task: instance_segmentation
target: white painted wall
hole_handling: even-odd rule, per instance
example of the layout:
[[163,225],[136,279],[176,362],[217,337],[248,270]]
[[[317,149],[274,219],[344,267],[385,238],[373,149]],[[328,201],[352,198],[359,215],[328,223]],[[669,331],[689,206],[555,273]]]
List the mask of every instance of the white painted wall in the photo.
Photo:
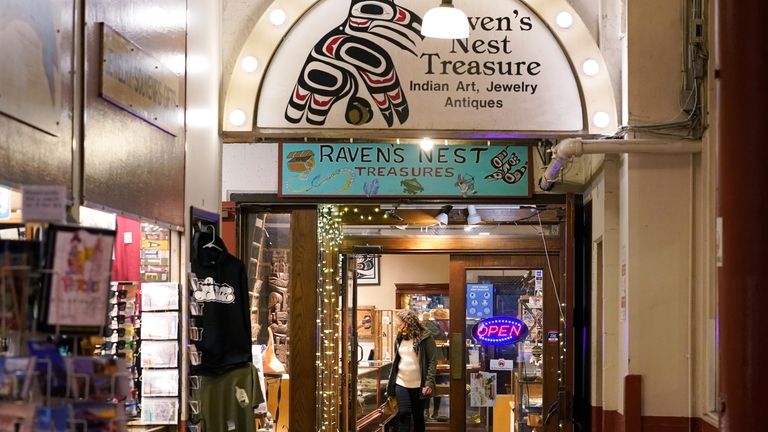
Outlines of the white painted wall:
[[278,145],[274,143],[255,143],[253,144],[225,144],[223,150],[223,173],[221,197],[224,201],[229,200],[230,193],[242,193],[246,192],[257,193],[277,193],[278,187]]

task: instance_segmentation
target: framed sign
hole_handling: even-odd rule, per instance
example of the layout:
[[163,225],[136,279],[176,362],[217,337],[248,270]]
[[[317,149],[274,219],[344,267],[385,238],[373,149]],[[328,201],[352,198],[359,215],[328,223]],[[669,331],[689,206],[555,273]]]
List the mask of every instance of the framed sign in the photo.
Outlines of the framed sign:
[[356,269],[357,285],[380,285],[380,256],[374,255],[358,255],[357,258]]
[[375,315],[375,306],[358,306],[356,313],[355,325],[357,330],[359,340],[372,340],[377,333]]
[[106,323],[111,273],[111,259],[115,235],[114,231],[99,229],[51,225],[48,230],[49,258],[50,267],[48,271],[47,297],[46,324],[52,326],[91,328],[103,327]]
[[316,196],[339,197],[450,197],[454,198],[503,197],[531,197],[532,179],[529,165],[531,150],[526,146],[492,145],[440,145],[424,151],[416,144],[366,143],[282,143],[279,149],[279,195],[286,197]]

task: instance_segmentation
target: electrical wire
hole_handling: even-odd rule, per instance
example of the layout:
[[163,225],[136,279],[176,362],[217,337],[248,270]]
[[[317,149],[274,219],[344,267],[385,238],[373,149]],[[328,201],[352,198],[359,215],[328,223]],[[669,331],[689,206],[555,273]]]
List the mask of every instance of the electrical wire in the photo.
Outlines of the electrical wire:
[[563,327],[565,327],[565,318],[563,310],[563,306],[558,292],[558,286],[555,280],[551,265],[550,256],[546,243],[546,240],[544,234],[543,225],[540,216],[540,212],[537,212],[536,215],[538,219],[539,227],[540,228],[539,233],[541,236],[543,244],[548,268],[548,272],[550,276],[553,285],[554,291],[555,296],[557,300],[558,309],[561,320],[563,323]]

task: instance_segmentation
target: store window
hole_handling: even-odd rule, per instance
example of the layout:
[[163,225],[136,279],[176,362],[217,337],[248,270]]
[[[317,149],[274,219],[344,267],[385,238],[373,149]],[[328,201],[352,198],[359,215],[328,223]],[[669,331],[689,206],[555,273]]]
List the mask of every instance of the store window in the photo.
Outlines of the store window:
[[253,354],[255,363],[261,366],[266,397],[266,402],[256,410],[258,425],[267,430],[287,430],[289,425],[290,340],[288,332],[290,324],[289,291],[291,268],[291,228],[291,213],[261,212],[246,213],[246,228],[244,246],[244,261],[247,267],[249,291],[251,296],[250,302],[251,338],[254,345]]

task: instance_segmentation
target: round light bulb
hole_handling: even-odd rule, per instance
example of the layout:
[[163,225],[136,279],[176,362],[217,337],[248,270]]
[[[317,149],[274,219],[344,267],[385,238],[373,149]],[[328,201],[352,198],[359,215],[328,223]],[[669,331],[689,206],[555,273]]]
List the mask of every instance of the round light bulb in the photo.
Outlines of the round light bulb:
[[420,146],[422,150],[426,151],[430,151],[435,146],[435,142],[431,140],[433,139],[432,138],[422,138],[420,143],[419,144],[419,148]]
[[285,23],[287,18],[286,14],[283,10],[278,8],[270,12],[269,18],[271,23],[275,26],[279,26]]
[[568,12],[563,11],[559,13],[556,17],[556,22],[559,27],[563,29],[566,29],[571,27],[573,23],[573,16]]
[[242,69],[247,73],[251,73],[255,71],[258,67],[258,61],[255,57],[251,56],[247,56],[242,59],[241,64]]
[[430,138],[426,137],[422,139],[420,143],[420,147],[423,151],[427,151],[431,150],[434,146],[434,141]]
[[232,111],[231,111],[229,115],[229,120],[232,125],[236,126],[240,126],[244,124],[246,120],[246,113],[241,110],[237,109]]
[[597,75],[600,70],[600,65],[596,60],[592,59],[588,59],[583,63],[582,68],[584,74],[591,77]]
[[610,122],[610,116],[605,112],[597,112],[593,117],[593,124],[599,128],[604,128],[608,126]]

